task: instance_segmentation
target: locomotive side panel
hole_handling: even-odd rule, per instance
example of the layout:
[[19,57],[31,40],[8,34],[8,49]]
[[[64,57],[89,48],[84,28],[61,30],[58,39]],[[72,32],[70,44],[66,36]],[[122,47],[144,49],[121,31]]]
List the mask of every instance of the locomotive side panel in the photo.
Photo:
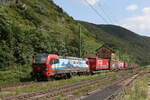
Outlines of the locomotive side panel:
[[87,60],[81,59],[65,59],[59,58],[59,63],[57,63],[52,65],[52,69],[53,73],[58,74],[58,73],[62,73],[77,72],[87,72],[88,70],[88,65],[86,61]]

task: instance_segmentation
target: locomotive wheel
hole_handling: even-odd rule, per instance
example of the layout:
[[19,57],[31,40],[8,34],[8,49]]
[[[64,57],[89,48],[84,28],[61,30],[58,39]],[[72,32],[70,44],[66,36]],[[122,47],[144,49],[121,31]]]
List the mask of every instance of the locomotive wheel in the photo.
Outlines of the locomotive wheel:
[[38,74],[36,78],[36,79],[38,82],[41,81],[41,78]]
[[41,81],[48,81],[48,77],[39,75],[38,76],[37,74],[36,79],[38,82]]
[[31,77],[31,80],[36,81],[36,75],[32,72],[30,73]]
[[71,77],[71,74],[70,73],[66,73],[68,79],[72,78]]
[[48,77],[45,76],[43,79],[43,81],[48,81]]
[[68,79],[68,78],[67,74],[64,74],[63,77],[64,79]]

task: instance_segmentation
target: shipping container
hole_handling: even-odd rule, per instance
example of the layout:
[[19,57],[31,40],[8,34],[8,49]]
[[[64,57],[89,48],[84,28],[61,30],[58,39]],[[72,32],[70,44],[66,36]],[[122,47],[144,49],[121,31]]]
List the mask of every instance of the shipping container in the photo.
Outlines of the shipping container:
[[110,69],[109,62],[109,60],[107,59],[93,58],[88,58],[89,62],[89,64],[90,70],[95,71],[102,70],[106,70]]
[[110,62],[110,69],[113,70],[117,70],[118,68],[118,61],[112,60]]
[[118,61],[118,69],[124,69],[125,67],[125,65],[123,61]]

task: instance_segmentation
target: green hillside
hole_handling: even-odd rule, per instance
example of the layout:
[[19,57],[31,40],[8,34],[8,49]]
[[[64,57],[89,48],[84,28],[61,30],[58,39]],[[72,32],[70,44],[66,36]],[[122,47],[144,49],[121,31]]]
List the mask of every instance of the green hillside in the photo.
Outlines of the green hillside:
[[[18,2],[10,4],[1,4],[0,7],[0,61],[0,68],[7,68],[15,66],[19,64],[20,65],[31,64],[32,58],[33,55],[39,53],[55,53],[60,55],[71,56],[79,56],[79,28],[80,24],[71,17],[65,13],[62,9],[54,4],[52,0],[18,0]],[[94,52],[96,48],[100,46],[100,42],[97,42],[93,36],[89,34],[89,33],[83,26],[81,36],[82,43],[81,47],[82,51],[82,55],[83,55],[88,52]]]
[[[95,53],[95,50],[103,44],[107,44],[116,51],[117,57],[120,60],[129,61],[127,62],[133,63],[146,64],[150,64],[150,44],[150,38],[148,37],[140,36],[132,32],[121,27],[110,25],[98,25],[82,22],[77,21],[75,20],[65,12],[64,13],[63,9],[54,4],[52,0],[2,0],[3,4],[0,0],[0,84],[13,83],[25,81],[30,81],[31,79],[30,72],[32,71],[31,67],[32,61],[32,56],[38,53],[53,53],[58,54],[64,56],[75,56],[79,57],[79,53],[80,47],[82,51],[81,56],[87,53]],[[80,39],[81,41],[81,46],[80,43]]]
[[[132,61],[134,62],[142,64],[150,64],[150,37],[141,36],[122,27],[113,25],[97,25],[85,22],[79,22],[87,28],[90,33],[94,35],[97,40],[103,42],[107,44],[111,47],[116,51],[118,51],[118,56],[120,55],[124,55],[124,59],[128,58],[132,63]],[[117,57],[121,59],[123,57]]]
[[80,22],[76,21],[59,7],[54,4],[52,0],[17,0],[17,2],[15,3],[4,4],[0,4],[0,58],[0,69],[11,68],[18,65],[31,65],[32,61],[32,56],[38,53],[55,53],[60,55],[69,56],[79,56],[79,26],[81,26],[81,46],[82,52],[81,57],[86,53],[94,53],[97,48],[104,43],[108,44],[111,48],[115,49],[118,56],[118,59],[123,60],[130,62],[136,62],[141,64],[145,64],[149,63],[150,47],[149,45],[150,41],[149,37],[140,36],[132,32],[120,27],[111,25],[96,25],[88,23]]

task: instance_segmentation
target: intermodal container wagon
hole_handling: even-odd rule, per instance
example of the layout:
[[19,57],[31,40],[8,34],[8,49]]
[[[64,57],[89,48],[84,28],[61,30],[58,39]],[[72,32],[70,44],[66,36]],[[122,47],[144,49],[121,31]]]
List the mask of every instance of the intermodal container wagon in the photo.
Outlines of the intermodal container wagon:
[[89,67],[89,69],[93,71],[103,70],[107,70],[110,69],[109,62],[109,60],[107,59],[93,58],[88,58],[89,64],[90,69]]

